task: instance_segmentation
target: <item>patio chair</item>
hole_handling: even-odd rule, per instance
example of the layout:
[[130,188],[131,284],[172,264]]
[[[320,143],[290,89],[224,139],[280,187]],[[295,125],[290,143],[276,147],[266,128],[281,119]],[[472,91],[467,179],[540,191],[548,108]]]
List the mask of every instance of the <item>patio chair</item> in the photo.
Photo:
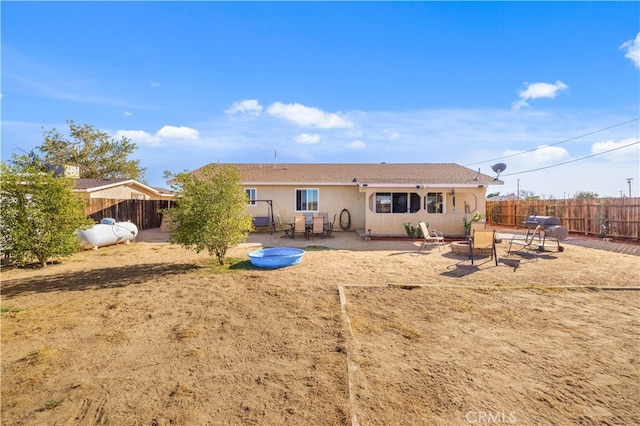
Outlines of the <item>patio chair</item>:
[[306,239],[308,239],[308,229],[306,223],[306,217],[303,215],[295,215],[294,218],[293,234],[293,238],[295,238],[295,235],[300,233],[304,234]]
[[333,238],[332,233],[335,223],[337,215],[338,214],[334,214],[333,221],[334,222],[329,222],[325,223],[324,228],[324,234],[325,238]]
[[312,229],[311,230],[311,234],[316,234],[320,236],[322,238],[324,238],[324,217],[322,216],[315,216],[313,219]]
[[444,242],[444,237],[442,233],[435,230],[435,229],[430,231],[426,223],[421,221],[419,225],[422,231],[424,240],[419,250],[420,251],[426,246],[431,243],[435,243],[438,247],[439,252],[441,249],[441,247]]
[[[529,232],[525,235],[514,234],[511,238],[506,256],[507,258],[511,257],[514,253],[531,257],[536,261],[538,260],[538,253],[540,250],[542,226],[538,225],[533,232]],[[518,248],[514,250],[514,244]]]
[[281,220],[281,218],[279,214],[276,216],[278,217],[278,221],[281,231],[285,233],[280,237],[283,238],[289,238],[293,239],[294,235],[294,227],[290,224],[288,228],[285,228]]
[[469,256],[471,260],[471,264],[474,265],[474,249],[486,249],[490,250],[491,259],[495,261],[495,265],[498,266],[498,259],[496,247],[495,236],[495,230],[489,230],[477,229],[473,231],[473,236],[469,238]]
[[319,212],[313,216],[319,216],[323,218],[323,222],[326,223],[328,222],[328,213],[326,212]]

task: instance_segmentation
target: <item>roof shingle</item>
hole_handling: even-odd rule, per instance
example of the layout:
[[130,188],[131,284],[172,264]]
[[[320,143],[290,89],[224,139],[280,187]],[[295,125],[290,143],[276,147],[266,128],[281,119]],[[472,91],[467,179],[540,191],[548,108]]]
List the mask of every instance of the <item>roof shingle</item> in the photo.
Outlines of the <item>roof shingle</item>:
[[79,190],[83,190],[103,187],[106,186],[112,186],[122,182],[130,181],[132,180],[127,178],[113,179],[91,178],[78,178],[75,184],[74,189]]
[[[300,163],[280,164],[264,164],[230,163],[240,174],[244,184],[259,183],[286,184],[346,184],[350,183],[385,184],[412,184],[419,185],[438,184],[442,185],[483,184],[503,184],[503,182],[492,177],[453,163],[343,163],[321,164]],[[192,172],[198,174],[199,169]]]

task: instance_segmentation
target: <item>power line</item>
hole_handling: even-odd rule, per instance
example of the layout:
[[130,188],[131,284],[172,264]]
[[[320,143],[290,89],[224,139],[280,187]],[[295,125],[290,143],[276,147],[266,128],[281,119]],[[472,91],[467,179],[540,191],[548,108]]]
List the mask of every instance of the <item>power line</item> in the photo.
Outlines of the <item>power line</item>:
[[640,139],[638,141],[619,147],[604,151],[598,153],[568,161],[548,166],[538,168],[524,171],[507,174],[503,174],[502,176],[510,176],[532,172],[542,170],[559,166],[575,162],[594,157],[625,148],[635,145],[640,144]]
[[543,149],[549,147],[561,144],[584,137],[608,130],[617,127],[636,121],[640,120],[640,116],[635,118],[621,123],[616,124],[584,134],[551,144],[546,145],[525,151],[520,152],[504,156],[482,161],[467,164],[464,166],[470,166],[494,161],[509,158]]

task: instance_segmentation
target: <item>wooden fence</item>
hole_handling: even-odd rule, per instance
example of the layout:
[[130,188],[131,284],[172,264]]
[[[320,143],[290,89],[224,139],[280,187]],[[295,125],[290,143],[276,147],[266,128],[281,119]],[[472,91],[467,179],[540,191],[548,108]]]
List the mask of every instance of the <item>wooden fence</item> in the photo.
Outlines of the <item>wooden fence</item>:
[[[524,200],[486,201],[487,221],[492,225],[521,228],[528,217],[535,214],[542,216],[556,216],[560,218],[564,227],[570,232],[599,237],[607,237],[640,241],[640,197],[618,198],[574,199],[560,200]],[[104,218],[113,218],[119,221],[132,221],[140,230],[160,227],[162,222],[161,210],[172,207],[174,201],[164,200],[138,200],[90,199],[85,213],[97,222]]]
[[495,225],[512,227],[517,228],[522,227],[527,217],[535,214],[542,216],[556,216],[560,218],[563,226],[567,228],[569,232],[604,238],[608,237],[640,241],[640,197],[635,197],[616,198],[577,199],[557,200],[525,200],[487,201],[486,205],[488,222]]
[[85,213],[97,222],[104,218],[113,218],[117,221],[131,221],[141,230],[160,227],[162,222],[162,215],[159,210],[163,209],[170,208],[173,202],[168,200],[142,200],[128,199],[124,200],[108,199],[90,199],[86,208]]

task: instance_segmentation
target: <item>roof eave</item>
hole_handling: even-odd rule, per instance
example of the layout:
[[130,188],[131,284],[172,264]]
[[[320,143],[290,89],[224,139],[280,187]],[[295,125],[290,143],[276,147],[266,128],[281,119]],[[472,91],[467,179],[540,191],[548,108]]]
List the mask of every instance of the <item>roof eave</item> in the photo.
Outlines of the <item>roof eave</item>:
[[98,186],[92,187],[87,188],[73,189],[73,192],[84,192],[89,193],[112,188],[124,185],[136,186],[154,194],[166,196],[167,195],[171,196],[171,194],[167,194],[163,193],[152,187],[146,185],[133,179],[128,179],[130,180],[121,181]]
[[357,185],[359,187],[382,187],[387,188],[391,187],[422,188],[436,188],[459,187],[471,188],[484,187],[491,185],[500,185],[505,184],[501,181],[489,182],[463,183],[389,183],[353,182],[276,182],[254,181],[243,182],[243,186],[299,186],[303,185],[308,186],[353,186]]
[[316,186],[353,186],[357,184],[353,182],[303,182],[299,181],[291,182],[280,182],[258,181],[246,181],[248,182],[243,182],[243,186],[260,185],[286,186],[297,186],[301,185]]

